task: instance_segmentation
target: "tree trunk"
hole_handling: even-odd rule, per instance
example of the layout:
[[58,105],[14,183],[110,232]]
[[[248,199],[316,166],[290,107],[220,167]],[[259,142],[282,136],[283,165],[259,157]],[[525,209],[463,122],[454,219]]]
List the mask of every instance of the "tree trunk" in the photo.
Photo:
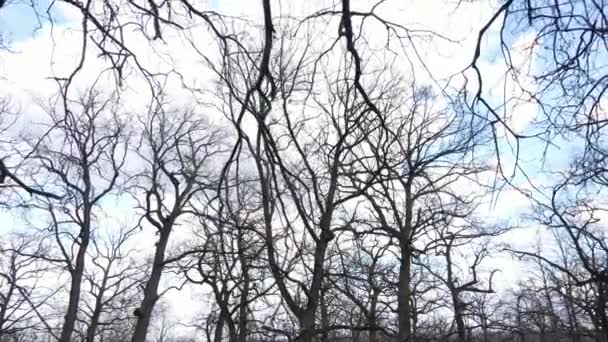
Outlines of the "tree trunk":
[[360,331],[355,329],[351,329],[351,338],[352,342],[359,342]]
[[243,288],[240,296],[238,324],[238,342],[247,342],[248,332],[247,321],[248,309],[248,301],[250,284],[249,267],[245,253],[243,243],[243,237],[240,231],[239,233],[238,247],[239,249],[239,259],[241,266],[241,272],[243,279]]
[[225,321],[222,315],[220,313],[218,320],[218,322],[215,328],[214,335],[214,342],[222,342],[223,336],[224,325]]
[[300,325],[300,342],[313,342],[315,335],[315,312],[311,310],[305,310],[299,321]]
[[517,324],[519,338],[519,342],[526,342],[525,334],[523,324],[522,313],[521,304],[521,300],[522,300],[520,296],[518,296],[516,304]]
[[322,331],[321,334],[321,342],[329,342],[329,321],[327,304],[325,298],[325,291],[323,291],[320,298],[321,324]]
[[460,298],[458,293],[451,289],[453,293],[452,297],[454,309],[454,318],[456,323],[457,329],[458,338],[459,342],[467,342],[466,327],[464,322],[463,313],[463,304]]
[[398,339],[399,342],[406,342],[410,341],[412,328],[411,325],[411,314],[410,295],[411,291],[410,287],[411,279],[411,249],[409,245],[409,241],[401,241],[401,263],[399,273],[398,304],[398,320],[399,324]]
[[410,303],[411,287],[411,267],[412,249],[411,242],[413,227],[413,209],[414,201],[412,195],[412,185],[413,175],[409,174],[405,189],[405,220],[401,229],[399,241],[400,245],[401,259],[399,274],[398,303],[398,320],[399,324],[398,335],[398,342],[410,342],[412,333],[411,318],[412,312]]
[[484,342],[490,342],[489,330],[487,325],[484,322],[483,330]]
[[150,277],[147,282],[144,292],[144,296],[141,305],[136,311],[137,320],[134,332],[131,341],[134,342],[145,342],[152,314],[155,304],[158,299],[158,289],[164,265],[164,257],[170,234],[172,223],[166,223],[163,227],[157,244]]
[[236,329],[235,323],[231,315],[230,308],[230,292],[228,292],[228,284],[224,283],[222,286],[223,290],[221,294],[221,298],[219,302],[220,310],[220,316],[225,323],[223,325],[227,325],[229,334],[229,341],[234,342],[236,341],[238,337]]
[[378,342],[378,333],[376,329],[376,325],[375,318],[371,318],[368,324],[370,324],[370,327],[368,341],[371,342]]
[[301,342],[312,342],[316,334],[315,329],[315,325],[316,313],[320,299],[321,293],[321,288],[324,277],[324,260],[328,242],[334,237],[329,230],[329,225],[331,218],[331,212],[326,212],[321,221],[320,227],[322,228],[320,239],[315,249],[314,259],[313,276],[307,306],[302,312],[299,319],[300,323],[300,328]]
[[99,323],[99,319],[101,315],[103,303],[103,298],[107,284],[109,273],[112,263],[111,261],[104,271],[102,282],[100,287],[99,292],[96,297],[95,302],[94,311],[86,333],[86,342],[94,342],[97,329]]
[[97,329],[101,312],[101,310],[96,306],[95,310],[91,319],[91,321],[87,329],[86,333],[86,337],[85,341],[88,342],[94,342]]
[[247,280],[244,284],[244,288],[241,300],[241,307],[239,308],[238,335],[238,342],[247,342],[248,333],[248,329],[247,324],[248,323],[247,316],[247,298],[249,283]]
[[370,329],[368,339],[369,342],[378,342],[377,335],[377,323],[376,310],[379,294],[379,292],[375,291],[372,296],[370,307],[370,310],[367,323]]
[[91,213],[90,204],[85,199],[83,215],[84,222],[82,224],[79,235],[81,242],[77,253],[75,265],[71,272],[71,280],[68,304],[68,306],[60,337],[58,342],[71,342],[74,329],[77,318],[81,290],[81,286],[85,265],[86,251],[88,247],[90,235]]

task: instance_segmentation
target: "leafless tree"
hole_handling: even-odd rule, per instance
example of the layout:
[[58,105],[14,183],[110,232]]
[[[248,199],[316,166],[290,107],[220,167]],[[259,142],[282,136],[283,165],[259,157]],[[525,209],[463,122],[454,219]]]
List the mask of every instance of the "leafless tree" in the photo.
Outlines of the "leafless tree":
[[[466,226],[459,229],[450,231],[439,230],[439,237],[434,251],[445,259],[441,263],[445,270],[435,270],[432,266],[427,265],[429,271],[440,280],[446,288],[450,298],[458,340],[464,342],[469,340],[467,332],[473,328],[466,325],[466,318],[470,313],[466,295],[470,293],[482,293],[486,294],[493,293],[492,278],[497,269],[490,270],[486,286],[481,287],[485,281],[481,279],[479,274],[482,262],[489,256],[487,241],[478,241],[476,246],[476,239],[481,240],[497,233],[472,230],[468,232]],[[466,272],[458,265],[467,264],[466,255],[461,249],[460,256],[465,256],[465,261],[458,262],[458,250],[464,247],[473,251],[469,257],[473,259],[470,263]]]
[[41,199],[35,202],[32,206],[46,212],[49,221],[44,230],[48,238],[55,242],[57,253],[40,257],[65,267],[70,277],[70,286],[67,310],[59,341],[64,342],[70,341],[77,320],[88,248],[94,231],[99,227],[100,201],[117,191],[126,156],[127,130],[119,118],[119,108],[116,97],[105,95],[92,87],[77,100],[72,100],[61,95],[58,103],[47,108],[49,129],[41,139],[34,137],[31,156],[32,160],[39,164],[43,177],[48,177],[48,182],[61,196],[61,200],[57,202]]
[[0,340],[16,336],[25,331],[44,331],[48,325],[46,313],[48,308],[49,298],[58,291],[46,288],[41,281],[55,270],[35,256],[39,251],[39,247],[34,239],[25,235],[14,234],[5,236],[6,240],[1,241],[0,250]]
[[83,313],[82,321],[86,328],[84,341],[93,342],[100,340],[100,336],[108,335],[122,321],[127,321],[131,319],[130,314],[135,308],[139,299],[137,294],[138,288],[142,286],[147,274],[146,265],[142,259],[138,260],[136,254],[137,250],[133,246],[134,236],[138,228],[127,229],[121,227],[115,233],[111,232],[104,235],[100,234],[92,240],[93,248],[89,254],[91,267],[84,275],[84,282],[83,303],[80,308]]
[[154,250],[154,255],[149,277],[146,281],[141,304],[135,311],[137,322],[132,342],[141,342],[145,340],[153,309],[160,295],[158,291],[163,270],[167,264],[166,255],[170,237],[175,227],[197,216],[197,203],[203,206],[208,203],[206,190],[215,189],[217,181],[213,165],[220,162],[222,148],[220,131],[209,127],[197,111],[175,112],[167,112],[164,107],[154,105],[148,115],[142,118],[141,138],[137,152],[145,166],[139,177],[138,192],[136,198],[139,202],[138,207],[143,212],[142,221],[151,226],[158,237]]
[[267,277],[267,266],[263,257],[264,242],[257,226],[260,220],[259,213],[259,197],[251,191],[250,181],[237,179],[238,183],[229,189],[221,189],[217,202],[207,208],[206,212],[201,215],[201,229],[195,232],[198,239],[192,250],[183,252],[189,256],[183,259],[181,267],[189,281],[196,284],[204,284],[211,289],[215,304],[219,309],[214,331],[214,341],[221,341],[224,334],[224,327],[228,327],[228,336],[230,341],[244,342],[251,338],[251,327],[254,323],[253,305],[259,298],[268,294],[272,287],[272,283],[268,284]]
[[[602,196],[608,184],[605,137],[607,6],[600,0],[503,0],[480,31],[472,62],[467,69],[462,103],[432,75],[417,47],[418,39],[444,38],[433,32],[381,17],[389,0],[362,4],[347,0],[330,1],[303,14],[285,12],[286,1],[259,0],[254,7],[256,19],[219,14],[213,1],[66,0],[49,3],[46,16],[53,24],[59,3],[74,11],[81,43],[76,62],[65,75],[54,75],[60,94],[42,106],[49,116],[42,125],[32,124],[31,137],[13,147],[9,132],[14,122],[9,102],[0,99],[0,184],[2,207],[22,210],[35,238],[8,240],[1,250],[0,338],[28,341],[177,341],[167,307],[159,300],[169,290],[189,286],[210,303],[191,326],[213,342],[369,340],[489,342],[495,340],[548,341],[566,336],[576,342],[608,342],[608,256]],[[516,138],[515,167],[529,177],[520,161],[519,141],[534,137],[543,138],[548,150],[569,138],[575,148],[569,167],[551,175],[549,188],[518,189],[531,199],[534,223],[551,236],[546,249],[508,250],[531,270],[510,294],[494,293],[492,258],[496,255],[491,240],[503,230],[481,229],[477,206],[486,196],[485,171],[504,173],[503,147]],[[124,88],[108,96],[97,82],[75,101],[74,94],[93,57],[112,72],[121,87],[126,79],[142,81],[149,87],[138,93],[150,106],[146,113],[124,113]],[[499,47],[513,98],[491,99],[481,65],[487,56],[481,44],[494,27],[500,30],[488,43]],[[513,128],[512,99],[535,104],[539,113],[522,132]],[[118,213],[104,210],[111,199],[121,202],[121,210],[138,222],[107,239]],[[183,42],[185,54],[201,61],[189,71],[174,63],[173,43]],[[50,290],[35,280],[53,267]],[[485,163],[494,148],[498,154],[497,171]],[[199,67],[210,72],[210,81],[200,83],[198,75]],[[426,70],[422,82],[413,59]],[[172,90],[192,96],[172,99]],[[129,147],[131,128],[139,140]],[[515,61],[523,51],[526,68]],[[64,318],[51,316],[66,307]],[[507,183],[519,187],[515,174]],[[70,281],[64,294],[61,282]],[[387,35],[375,37],[380,27]],[[8,2],[0,0],[1,13]]]
[[476,146],[476,138],[468,134],[470,128],[481,130],[482,126],[468,126],[470,122],[461,114],[445,109],[435,108],[435,98],[428,88],[412,88],[402,88],[392,97],[398,99],[386,114],[383,120],[384,130],[388,136],[385,142],[374,142],[369,145],[375,146],[374,152],[379,163],[387,166],[388,173],[383,176],[378,185],[370,188],[366,193],[373,215],[371,231],[387,236],[397,246],[400,263],[398,290],[399,341],[409,341],[412,337],[412,310],[410,301],[411,291],[412,259],[426,248],[422,238],[438,224],[470,215],[469,205],[473,199],[470,193],[459,193],[453,186],[459,182],[470,180],[484,170],[483,165],[479,165],[469,156]]
[[[368,330],[368,342],[374,342],[382,341],[379,336],[387,335],[383,327],[382,321],[387,319],[387,315],[390,308],[386,303],[390,300],[389,289],[394,285],[390,280],[394,270],[394,265],[387,260],[387,256],[392,255],[388,251],[390,244],[377,240],[365,241],[362,237],[352,242],[352,247],[346,248],[337,246],[337,256],[333,257],[338,260],[334,270],[330,269],[328,277],[334,288],[354,304],[356,311],[350,311],[351,315],[361,314],[364,320],[361,324],[353,325],[353,327],[366,326]],[[350,245],[349,241],[344,241],[342,245]]]
[[[552,322],[555,316],[564,317],[581,330],[583,322],[573,320],[575,315],[577,319],[587,316],[596,340],[606,341],[606,320],[608,312],[606,305],[606,269],[607,256],[606,239],[601,222],[597,217],[598,213],[603,211],[602,204],[587,197],[583,190],[573,191],[580,183],[573,183],[567,178],[563,183],[553,188],[549,203],[537,203],[536,218],[554,235],[558,249],[556,254],[551,254],[541,250],[530,251],[512,250],[519,257],[536,262],[541,275],[540,280],[541,293],[546,293],[543,300],[551,310],[551,328],[557,327],[557,322]],[[566,313],[561,315],[554,310],[553,298],[556,296],[565,302]]]

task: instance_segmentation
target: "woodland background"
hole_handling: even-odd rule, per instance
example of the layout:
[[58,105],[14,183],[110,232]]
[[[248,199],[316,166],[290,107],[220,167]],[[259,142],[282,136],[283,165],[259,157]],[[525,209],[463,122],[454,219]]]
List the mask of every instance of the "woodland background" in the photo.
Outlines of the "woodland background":
[[606,232],[608,171],[606,91],[608,87],[608,7],[604,0],[336,1],[55,0],[0,0],[0,341],[116,342],[177,341],[400,341],[587,341],[608,342],[608,236]]

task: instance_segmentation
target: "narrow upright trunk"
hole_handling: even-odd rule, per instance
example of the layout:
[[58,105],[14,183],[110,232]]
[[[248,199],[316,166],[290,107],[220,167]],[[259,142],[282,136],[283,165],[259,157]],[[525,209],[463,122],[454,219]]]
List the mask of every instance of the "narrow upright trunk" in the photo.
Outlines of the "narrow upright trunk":
[[329,321],[327,304],[325,298],[325,293],[326,292],[322,291],[320,299],[321,322],[321,342],[329,342]]
[[542,325],[539,330],[539,341],[542,342],[546,342],[546,329],[544,325],[544,321],[543,319]]
[[88,200],[88,188],[85,195],[83,215],[83,221],[80,230],[79,236],[81,240],[77,254],[75,264],[71,272],[70,290],[69,293],[68,305],[61,333],[58,342],[71,342],[74,329],[77,318],[81,291],[81,286],[85,265],[86,252],[89,244],[91,219],[91,209]]
[[134,333],[131,340],[133,342],[145,342],[153,310],[157,300],[158,300],[158,289],[164,265],[165,257],[165,252],[168,242],[171,230],[172,222],[165,224],[160,232],[160,236],[156,248],[154,259],[150,276],[146,284],[141,305],[136,311],[137,320]]
[[374,290],[372,296],[370,305],[370,309],[368,319],[368,325],[370,329],[369,331],[369,335],[368,342],[378,342],[377,335],[377,314],[376,312],[378,299],[380,292]]
[[411,313],[410,297],[411,291],[410,285],[411,281],[411,249],[408,243],[401,243],[401,263],[399,271],[398,305],[398,320],[399,324],[398,339],[399,342],[409,342],[411,338],[411,332],[412,330],[410,317]]
[[[316,334],[315,324],[316,314],[320,301],[322,284],[324,277],[324,263],[325,255],[329,241],[333,239],[333,234],[330,230],[332,208],[324,213],[320,223],[321,231],[320,238],[315,248],[314,259],[313,276],[310,289],[310,293],[308,297],[308,302],[305,308],[299,317],[301,342],[312,342]],[[335,191],[335,185],[329,190],[329,198],[333,198],[333,191]]]
[[243,244],[243,236],[239,230],[239,237],[238,243],[239,253],[239,260],[241,267],[241,272],[243,279],[243,288],[240,296],[238,324],[238,342],[247,342],[248,333],[248,329],[247,325],[248,321],[248,301],[250,286],[249,266],[245,252],[245,247]]
[[398,342],[407,342],[411,341],[412,328],[411,321],[412,312],[410,303],[411,287],[411,267],[412,247],[411,236],[413,228],[413,210],[412,181],[413,175],[410,174],[405,187],[405,220],[401,228],[400,245],[400,250],[401,256],[399,273],[398,302],[398,320],[399,324],[398,337]]
[[78,307],[80,299],[81,288],[81,284],[84,270],[86,245],[81,245],[76,258],[76,264],[72,273],[67,311],[65,316],[64,323],[59,340],[59,342],[71,342],[71,338],[77,318]]
[[85,342],[94,342],[97,329],[102,310],[103,303],[103,299],[108,280],[109,272],[112,263],[110,262],[104,271],[102,282],[98,293],[95,300],[95,304],[93,314],[89,323],[86,334]]
[[[573,342],[581,342],[581,337],[579,333],[580,329],[579,328],[578,319],[577,319],[575,310],[571,301],[567,300],[564,303],[566,307],[566,311],[568,315],[569,329],[569,336]],[[568,298],[572,298],[572,292],[569,286],[567,289]]]
[[214,333],[214,337],[213,341],[216,342],[222,342],[223,338],[223,333],[225,322],[223,315],[219,315],[218,321],[215,328]]
[[228,285],[227,281],[222,281],[222,289],[220,292],[218,288],[218,303],[220,307],[220,316],[228,327],[229,339],[230,342],[235,342],[238,337],[235,323],[231,315],[230,304],[230,298],[231,294],[228,289]]
[[458,338],[459,342],[467,342],[466,328],[463,317],[464,315],[463,311],[464,309],[464,305],[461,300],[458,292],[452,289],[452,298],[454,310],[454,318],[456,323],[457,329]]
[[247,324],[248,323],[247,300],[249,289],[249,280],[245,280],[243,287],[243,292],[241,295],[241,301],[239,310],[238,325],[238,342],[247,342],[248,333],[248,329]]

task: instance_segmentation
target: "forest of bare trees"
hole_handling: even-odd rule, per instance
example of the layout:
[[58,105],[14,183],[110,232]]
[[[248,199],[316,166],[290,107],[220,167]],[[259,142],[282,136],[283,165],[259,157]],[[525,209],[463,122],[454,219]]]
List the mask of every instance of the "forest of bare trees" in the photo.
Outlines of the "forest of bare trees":
[[[255,342],[259,341],[474,342],[608,342],[608,201],[608,138],[603,133],[608,121],[608,2],[601,0],[342,0],[320,1],[274,0],[0,0],[0,342]],[[28,32],[24,38],[12,35],[8,27]]]

